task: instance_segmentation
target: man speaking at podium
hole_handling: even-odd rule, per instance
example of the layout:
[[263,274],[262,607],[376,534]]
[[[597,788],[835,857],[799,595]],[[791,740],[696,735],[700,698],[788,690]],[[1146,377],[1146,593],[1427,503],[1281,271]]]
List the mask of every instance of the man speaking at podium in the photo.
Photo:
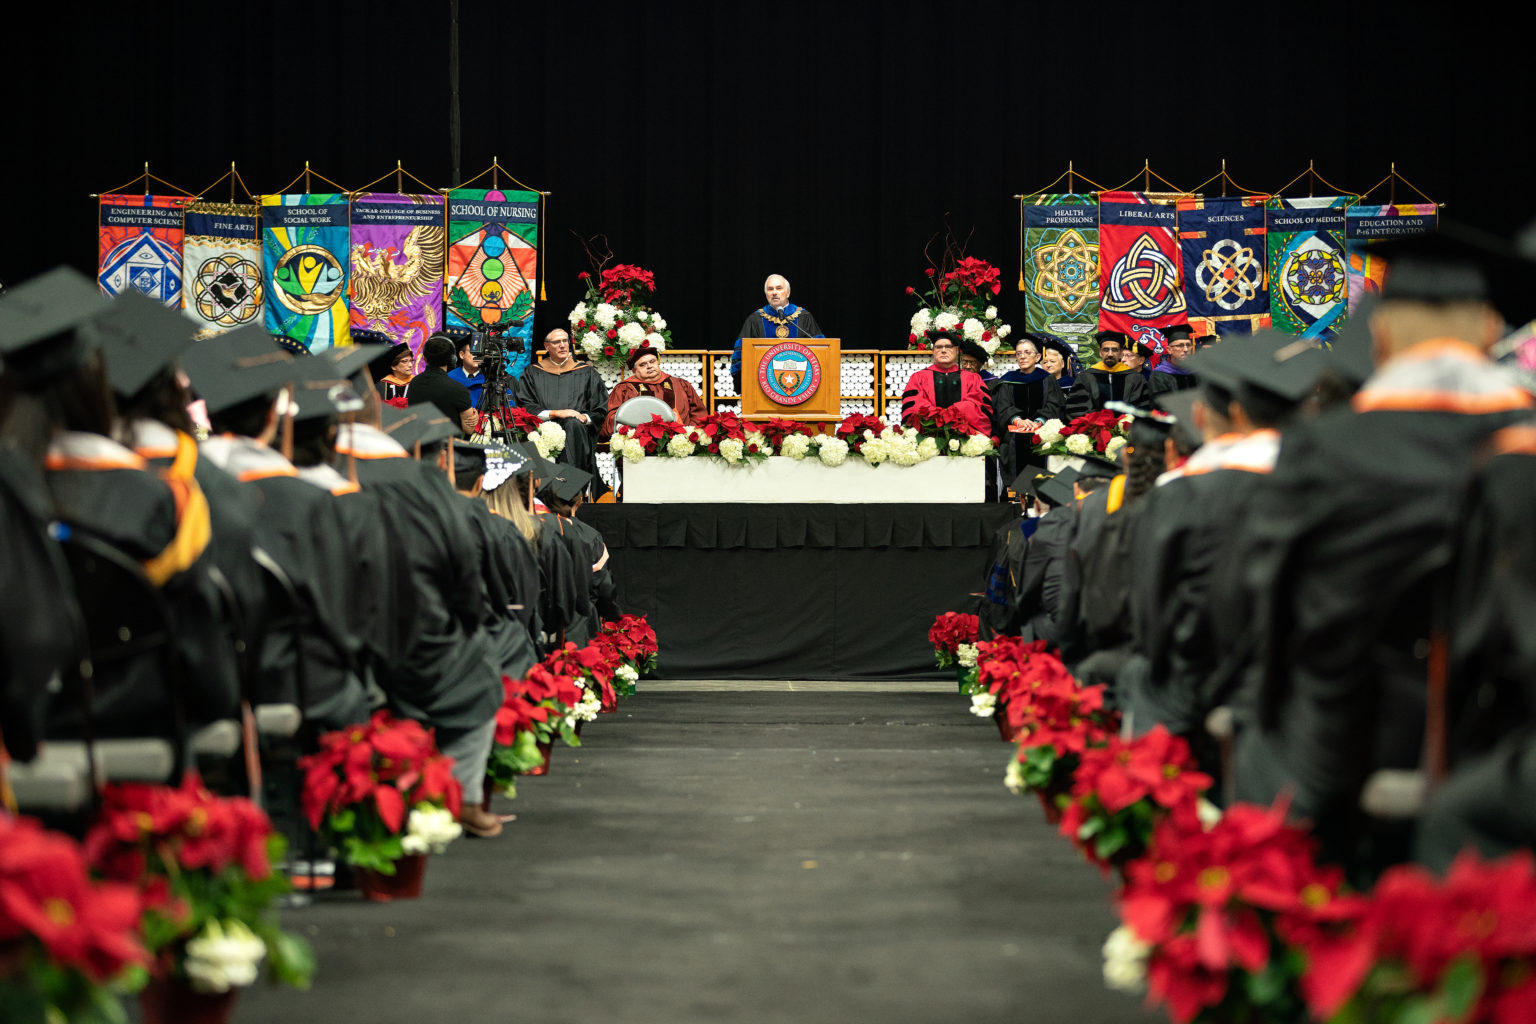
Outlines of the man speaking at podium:
[[790,284],[782,275],[774,274],[767,277],[764,287],[766,305],[748,315],[735,342],[731,364],[731,375],[738,395],[742,394],[742,338],[788,338],[805,337],[820,338],[826,337],[810,312],[789,302]]

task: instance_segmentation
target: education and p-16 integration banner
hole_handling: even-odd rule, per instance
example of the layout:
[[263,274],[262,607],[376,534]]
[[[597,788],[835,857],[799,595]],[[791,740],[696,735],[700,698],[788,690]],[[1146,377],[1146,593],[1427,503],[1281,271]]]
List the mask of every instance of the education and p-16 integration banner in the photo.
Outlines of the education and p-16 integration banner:
[[1183,262],[1184,288],[1190,322],[1199,333],[1246,334],[1270,325],[1264,202],[1267,195],[1221,197],[1186,196],[1177,200],[1178,230]]
[[1031,195],[1023,201],[1023,273],[1026,298],[1026,330],[1061,337],[1078,346],[1080,356],[1086,358],[1095,350],[1092,336],[1098,325],[1100,268],[1099,263],[1099,219],[1097,198],[1091,194],[1064,193]]
[[507,342],[521,341],[524,351],[518,354],[509,346],[506,372],[519,375],[529,360],[541,241],[538,234],[539,192],[518,190],[455,189],[448,193],[448,249],[446,276],[446,322],[451,329],[499,332]]
[[351,212],[349,301],[351,330],[360,337],[408,345],[418,358],[424,341],[441,328],[446,250],[446,229],[442,196],[392,193],[366,193],[354,197]]
[[1373,241],[1433,232],[1438,227],[1438,207],[1431,203],[1420,204],[1372,205],[1355,204],[1346,210],[1346,234],[1348,307],[1351,314],[1365,294],[1380,292],[1385,275],[1385,262],[1368,250]]
[[1347,196],[1293,198],[1275,197],[1268,202],[1268,243],[1272,325],[1290,334],[1324,341],[1339,329],[1347,317],[1347,280],[1344,257],[1345,211]]
[[1181,256],[1176,234],[1178,227],[1177,194],[1115,191],[1100,194],[1100,263],[1101,273],[1099,328],[1124,333],[1135,342],[1145,342],[1161,353],[1166,346],[1162,328],[1187,322],[1187,305],[1180,277]]
[[185,208],[193,199],[189,196],[165,196],[146,194],[108,194],[100,196],[98,243],[98,281],[103,293],[113,297],[131,288],[172,308],[179,308],[182,302],[183,272],[182,248]]
[[265,290],[259,231],[259,207],[253,204],[195,202],[186,209],[183,257],[186,277],[183,307],[187,315],[205,330],[222,332],[254,321],[262,314]]
[[269,195],[261,197],[263,253],[266,290],[266,329],[293,349],[314,352],[351,344],[346,290],[348,259],[348,202],[345,194],[307,194]]

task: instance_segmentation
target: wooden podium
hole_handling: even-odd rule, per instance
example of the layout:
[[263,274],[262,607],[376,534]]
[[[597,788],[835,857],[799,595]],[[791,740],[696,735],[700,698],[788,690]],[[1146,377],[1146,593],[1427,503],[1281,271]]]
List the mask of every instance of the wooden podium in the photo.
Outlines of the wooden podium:
[[748,338],[742,339],[741,417],[747,420],[764,420],[779,417],[810,421],[841,421],[840,338]]

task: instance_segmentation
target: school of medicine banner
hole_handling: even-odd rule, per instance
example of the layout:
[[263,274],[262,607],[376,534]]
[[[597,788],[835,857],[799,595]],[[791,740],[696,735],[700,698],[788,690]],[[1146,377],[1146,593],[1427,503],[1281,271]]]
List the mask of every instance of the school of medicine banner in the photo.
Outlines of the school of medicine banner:
[[1348,197],[1273,198],[1267,203],[1270,291],[1272,323],[1278,330],[1324,341],[1340,328],[1347,317],[1347,280],[1344,258],[1345,205]]
[[539,246],[538,221],[540,194],[534,191],[459,189],[448,192],[448,250],[446,277],[446,319],[450,328],[498,332],[509,342],[520,339],[526,351],[517,353],[508,348],[507,372],[519,374],[528,361],[537,288]]
[[1265,195],[1224,197],[1182,197],[1177,202],[1179,239],[1182,252],[1184,287],[1190,324],[1198,329],[1196,333],[1245,334],[1270,326],[1267,266]]
[[446,248],[443,196],[366,192],[354,197],[351,212],[349,301],[351,331],[374,340],[408,344],[417,357],[425,340],[441,328]]
[[186,209],[183,256],[186,278],[182,308],[204,330],[222,332],[254,321],[262,312],[265,292],[259,231],[259,207],[253,204],[195,202]]
[[266,290],[266,329],[298,350],[313,352],[351,344],[346,290],[348,259],[348,200],[344,194],[308,194],[268,195],[261,197],[264,274]]
[[1123,332],[1135,342],[1146,342],[1162,353],[1166,344],[1161,329],[1187,321],[1187,307],[1180,274],[1181,255],[1176,235],[1178,226],[1177,194],[1129,192],[1105,192],[1100,195],[1100,263],[1101,275],[1099,329]]
[[105,295],[115,296],[129,289],[136,290],[172,308],[180,308],[182,298],[184,209],[192,201],[190,196],[107,194],[100,197],[98,247],[98,283]]
[[1097,329],[1099,309],[1099,223],[1097,198],[1091,194],[1038,194],[1025,198],[1023,215],[1023,275],[1026,289],[1026,331],[1055,335],[1091,346],[1093,332]]
[[1438,206],[1431,204],[1357,205],[1348,208],[1346,219],[1346,239],[1348,306],[1351,313],[1365,294],[1379,292],[1383,283],[1385,267],[1382,260],[1368,251],[1369,244],[1375,240],[1421,234],[1436,230],[1438,223]]

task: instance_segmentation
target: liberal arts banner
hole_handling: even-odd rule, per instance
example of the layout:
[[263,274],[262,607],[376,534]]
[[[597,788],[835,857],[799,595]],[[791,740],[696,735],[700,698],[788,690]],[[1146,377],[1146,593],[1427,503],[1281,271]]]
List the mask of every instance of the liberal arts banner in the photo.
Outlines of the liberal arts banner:
[[1333,336],[1347,317],[1347,283],[1344,260],[1345,207],[1348,197],[1272,198],[1267,204],[1271,314],[1274,327],[1285,332],[1323,341]]
[[1128,192],[1105,192],[1100,194],[1100,260],[1101,276],[1099,329],[1122,332],[1135,341],[1148,343],[1161,353],[1165,344],[1161,329],[1187,321],[1187,307],[1180,277],[1180,251],[1177,239],[1178,217],[1175,194]]
[[[501,333],[509,343],[507,365],[508,373],[519,373],[527,363],[531,340],[540,240],[538,234],[539,192],[514,190],[455,189],[448,193],[448,249],[446,276],[447,324],[452,328]],[[524,351],[518,353],[511,343],[520,340]]]
[[262,232],[266,295],[266,329],[294,349],[312,352],[351,344],[346,289],[348,258],[348,203],[345,194],[262,195]]
[[259,231],[259,207],[252,204],[197,202],[187,208],[183,255],[187,274],[183,310],[204,330],[223,331],[255,321],[262,313],[265,292]]
[[1097,199],[1091,194],[1066,193],[1033,195],[1024,199],[1023,224],[1023,272],[1026,296],[1026,327],[1028,331],[1062,336],[1069,340],[1091,342],[1091,335],[1097,328],[1099,305],[1099,228]]
[[1223,197],[1183,197],[1177,202],[1179,235],[1183,262],[1184,287],[1190,325],[1205,329],[1199,333],[1249,333],[1270,326],[1264,203],[1267,195]]
[[1376,240],[1401,237],[1435,231],[1438,225],[1438,207],[1433,203],[1420,204],[1372,205],[1355,205],[1348,208],[1346,220],[1346,244],[1349,309],[1352,313],[1364,294],[1380,292],[1385,272],[1384,261],[1369,252],[1369,245]]
[[100,197],[98,248],[98,281],[103,292],[112,297],[130,289],[138,291],[172,308],[180,308],[182,298],[184,209],[192,201],[190,196],[107,194]]
[[395,344],[405,342],[418,357],[425,340],[441,328],[446,244],[443,197],[435,195],[364,193],[354,197],[351,213],[349,304],[351,329],[359,335]]

